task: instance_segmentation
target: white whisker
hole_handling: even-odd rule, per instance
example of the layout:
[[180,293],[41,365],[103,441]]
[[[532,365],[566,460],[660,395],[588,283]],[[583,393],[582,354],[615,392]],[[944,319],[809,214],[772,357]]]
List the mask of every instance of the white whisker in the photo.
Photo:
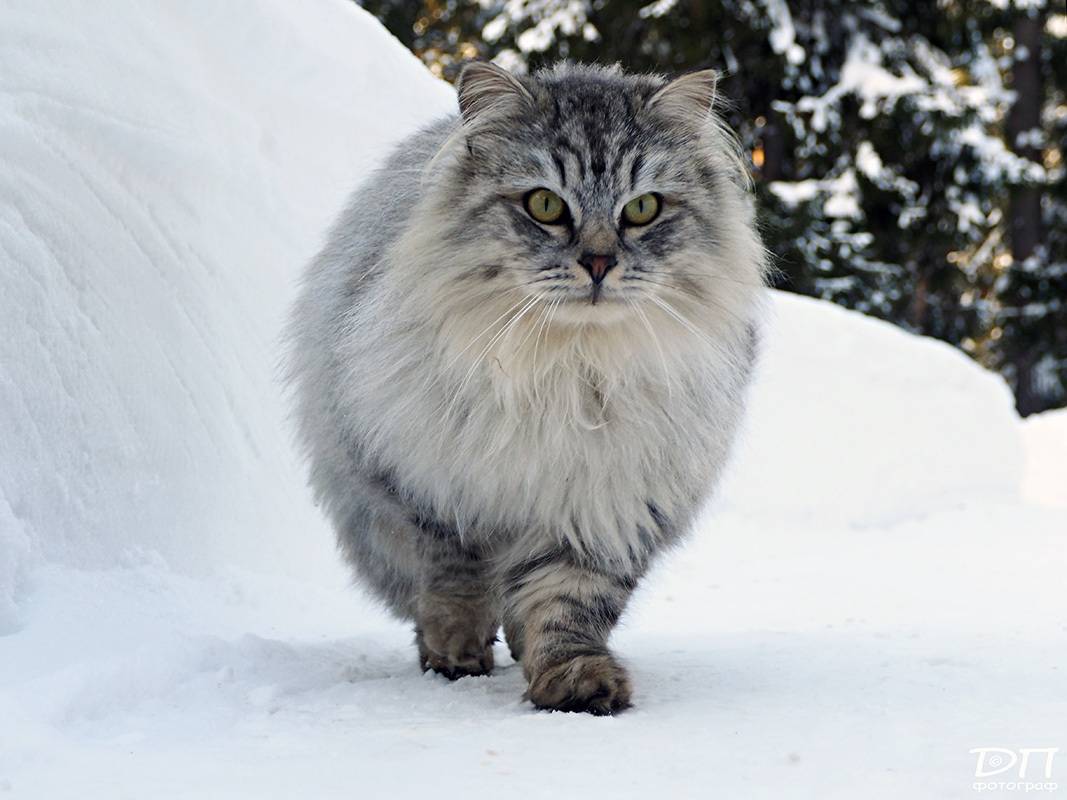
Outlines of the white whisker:
[[538,295],[529,299],[523,307],[504,326],[501,330],[494,335],[478,355],[455,392],[444,416],[444,420],[450,420],[456,404],[478,368],[488,353],[523,317],[526,313],[544,299],[544,295]]
[[649,295],[649,299],[663,310],[705,344],[721,355],[728,355],[722,345],[700,330],[672,306],[664,300],[654,295]]
[[648,331],[654,343],[660,359],[664,377],[668,392],[668,399],[673,399],[673,390],[670,378],[670,371],[667,364],[664,352],[662,348],[658,337],[647,316],[637,303],[626,297],[627,302],[634,311],[639,317]]

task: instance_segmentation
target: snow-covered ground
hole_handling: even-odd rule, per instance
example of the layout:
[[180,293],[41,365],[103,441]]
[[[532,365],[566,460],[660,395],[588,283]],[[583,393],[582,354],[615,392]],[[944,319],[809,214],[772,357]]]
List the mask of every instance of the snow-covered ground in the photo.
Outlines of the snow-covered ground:
[[[1020,424],[1005,386],[952,349],[818,302],[777,295],[747,433],[730,479],[688,546],[661,564],[640,591],[614,642],[634,673],[637,707],[614,719],[540,713],[521,702],[522,674],[499,646],[494,676],[453,682],[418,672],[409,634],[349,587],[291,452],[274,374],[278,329],[298,271],[351,186],[396,138],[455,105],[454,97],[364,13],[345,0],[81,4],[25,0],[0,6],[0,695],[0,798],[416,797],[490,793],[515,797],[962,797],[974,795],[976,747],[1061,747],[1051,780],[1067,784],[1067,595],[1067,420],[1061,412]],[[1017,769],[986,780],[1018,780]]]

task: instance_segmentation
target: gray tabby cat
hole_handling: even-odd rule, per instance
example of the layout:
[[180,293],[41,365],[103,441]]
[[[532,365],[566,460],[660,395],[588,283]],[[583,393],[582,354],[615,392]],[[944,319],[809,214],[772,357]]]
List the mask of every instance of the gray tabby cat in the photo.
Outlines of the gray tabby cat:
[[565,64],[522,78],[487,63],[465,68],[458,85],[460,113],[410,137],[353,196],[308,272],[292,319],[290,376],[295,386],[300,439],[310,461],[312,486],[336,528],[341,548],[363,582],[399,616],[414,621],[421,666],[452,678],[489,672],[499,625],[529,682],[527,696],[536,707],[610,714],[630,705],[631,687],[626,672],[606,646],[609,635],[652,557],[684,534],[720,476],[737,426],[755,353],[755,326],[766,264],[738,146],[714,114],[715,73],[697,72],[672,81],[606,68]]

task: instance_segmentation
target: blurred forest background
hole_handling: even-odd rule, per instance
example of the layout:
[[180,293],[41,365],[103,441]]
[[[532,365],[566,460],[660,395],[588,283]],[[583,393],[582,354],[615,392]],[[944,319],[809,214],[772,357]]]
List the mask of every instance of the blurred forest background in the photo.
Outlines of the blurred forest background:
[[955,345],[1008,379],[1023,415],[1067,404],[1067,30],[1064,0],[823,0],[358,0],[438,75],[453,81],[465,59],[488,58],[521,73],[562,58],[622,64],[630,70],[676,72],[711,66],[724,72],[722,110],[743,141],[760,194],[766,243],[777,258],[780,288],[824,298]]

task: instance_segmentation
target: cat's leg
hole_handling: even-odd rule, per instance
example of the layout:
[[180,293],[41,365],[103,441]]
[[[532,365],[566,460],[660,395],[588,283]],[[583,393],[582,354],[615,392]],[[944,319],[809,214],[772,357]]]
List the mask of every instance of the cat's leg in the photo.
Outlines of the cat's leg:
[[498,603],[482,548],[462,541],[457,532],[444,525],[429,521],[421,510],[412,506],[387,476],[375,473],[363,476],[357,474],[349,480],[354,489],[333,510],[338,518],[338,540],[347,561],[353,566],[359,579],[400,618],[414,621],[420,664],[424,670],[432,669],[452,678],[489,672],[493,665],[492,647],[499,621]]
[[462,543],[456,534],[436,529],[422,531],[419,546],[422,564],[415,613],[417,646],[421,665],[424,670],[431,669],[453,680],[463,676],[487,674],[493,667],[493,648],[499,623],[497,596],[492,583],[484,551],[479,546]]
[[539,708],[609,714],[629,707],[632,691],[627,673],[607,648],[607,640],[637,582],[637,568],[579,558],[570,547],[561,546],[509,564],[500,573],[506,639],[514,655],[521,660],[528,683],[527,698]]

